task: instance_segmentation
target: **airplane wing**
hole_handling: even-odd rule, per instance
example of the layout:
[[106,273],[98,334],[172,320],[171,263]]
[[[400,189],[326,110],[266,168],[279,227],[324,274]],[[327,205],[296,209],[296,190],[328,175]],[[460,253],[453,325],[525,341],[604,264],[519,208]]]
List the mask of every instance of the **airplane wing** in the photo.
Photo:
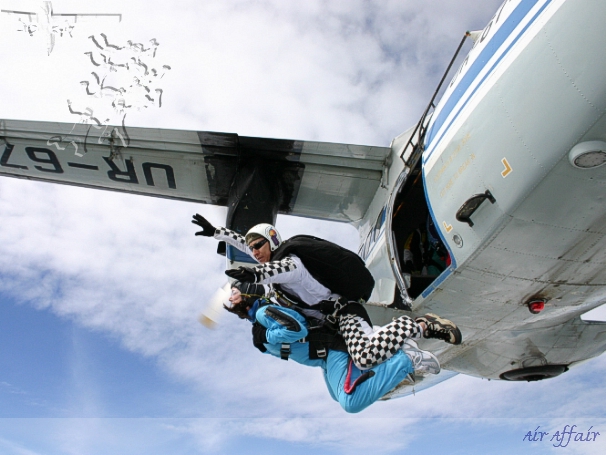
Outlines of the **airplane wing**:
[[3,0],[1,12],[18,17],[28,16],[30,21],[36,20],[39,14],[44,14],[48,20],[55,18],[73,23],[80,22],[85,22],[93,20],[97,21],[101,19],[105,23],[110,23],[121,22],[122,14],[104,13],[54,13],[51,1],[43,1]]
[[0,120],[0,175],[181,200],[227,206],[229,190],[240,167],[244,161],[264,160],[270,163],[281,163],[274,178],[285,180],[278,213],[321,219],[357,223],[363,217],[381,182],[385,163],[391,148],[305,141],[248,137],[226,133],[105,126],[97,124],[73,124],[30,121]]
[[121,22],[122,14],[100,13],[53,13],[52,17],[60,20],[64,20],[71,23],[92,22],[99,23],[100,20],[103,25],[116,23]]
[[[0,26],[4,29],[20,23],[18,31],[22,31],[27,33],[32,37],[39,27],[38,16],[36,12],[20,10],[15,10],[2,8],[0,11]],[[47,48],[53,48],[54,43],[47,44]],[[14,19],[14,24],[9,25],[12,19]]]
[[0,12],[9,15],[9,16],[14,15],[18,18],[23,18],[27,16],[29,22],[33,22],[36,18],[37,16],[37,12],[22,11],[6,9],[1,9]]

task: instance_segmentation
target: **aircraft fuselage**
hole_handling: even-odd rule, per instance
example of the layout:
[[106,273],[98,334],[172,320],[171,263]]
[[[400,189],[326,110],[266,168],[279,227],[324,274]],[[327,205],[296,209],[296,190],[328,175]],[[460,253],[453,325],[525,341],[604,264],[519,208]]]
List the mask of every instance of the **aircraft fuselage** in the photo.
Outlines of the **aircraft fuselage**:
[[[606,150],[606,46],[606,38],[601,23],[606,14],[604,2],[552,0],[507,0],[479,36],[438,104],[428,125],[421,165],[426,204],[450,254],[451,265],[420,294],[407,302],[414,313],[435,312],[454,319],[461,326],[465,340],[462,346],[444,348],[436,343],[427,344],[433,349],[442,349],[440,359],[445,369],[495,379],[508,371],[550,365],[569,366],[602,353],[606,347],[606,328],[601,324],[586,324],[578,316],[602,304],[606,296],[606,239],[606,208],[602,189],[606,183],[606,166],[599,166]],[[392,142],[391,187],[379,191],[361,227],[363,257],[383,275],[373,297],[378,304],[387,305],[390,286],[403,287],[398,256],[402,254],[391,223],[396,207],[390,206],[412,171],[404,162],[409,131]],[[545,302],[545,309],[537,315],[530,312],[527,305],[534,298]],[[392,313],[376,307],[373,313],[383,323]],[[386,273],[385,259],[391,263],[391,274]],[[470,199],[478,195],[491,195],[483,199]]]

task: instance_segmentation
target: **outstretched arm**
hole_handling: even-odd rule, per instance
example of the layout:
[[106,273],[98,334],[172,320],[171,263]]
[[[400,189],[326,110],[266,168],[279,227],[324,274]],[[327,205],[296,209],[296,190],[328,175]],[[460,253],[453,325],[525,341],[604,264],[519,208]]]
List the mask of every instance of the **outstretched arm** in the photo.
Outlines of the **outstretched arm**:
[[247,254],[256,260],[253,255],[251,250],[246,243],[245,237],[240,234],[236,232],[223,227],[219,227],[215,229],[214,238],[220,241],[224,241],[228,244],[233,246],[239,250]]
[[223,227],[215,227],[203,217],[199,214],[195,214],[191,222],[201,227],[203,231],[196,232],[195,236],[199,235],[209,237],[213,237],[219,241],[223,241],[254,258],[252,252],[246,243],[244,236],[236,232]]

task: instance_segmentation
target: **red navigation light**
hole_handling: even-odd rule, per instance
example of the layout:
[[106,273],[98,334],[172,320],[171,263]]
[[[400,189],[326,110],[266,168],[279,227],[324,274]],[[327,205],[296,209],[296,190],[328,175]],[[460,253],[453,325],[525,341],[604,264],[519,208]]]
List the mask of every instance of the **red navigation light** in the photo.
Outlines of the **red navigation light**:
[[537,314],[544,310],[545,306],[545,301],[541,300],[533,300],[528,303],[528,305],[529,311],[534,314]]

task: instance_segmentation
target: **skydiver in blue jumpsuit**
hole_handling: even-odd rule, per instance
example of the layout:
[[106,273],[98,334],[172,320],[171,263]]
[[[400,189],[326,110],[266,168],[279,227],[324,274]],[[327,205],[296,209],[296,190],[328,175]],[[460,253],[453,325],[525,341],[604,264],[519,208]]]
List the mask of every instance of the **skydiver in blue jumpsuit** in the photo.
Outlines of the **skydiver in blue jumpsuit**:
[[406,353],[401,350],[388,360],[369,370],[360,371],[351,361],[348,352],[328,348],[327,357],[315,359],[310,358],[309,342],[304,339],[308,336],[308,323],[304,317],[295,310],[271,304],[262,297],[264,290],[262,286],[249,283],[234,282],[232,286],[232,294],[229,300],[232,304],[227,310],[253,322],[253,342],[258,349],[265,353],[281,358],[288,352],[287,358],[304,365],[322,368],[325,380],[331,397],[340,404],[347,413],[358,413],[382,397],[415,372],[423,374],[437,374],[440,370],[439,364],[436,358],[428,352],[419,350],[414,342],[406,347]]

